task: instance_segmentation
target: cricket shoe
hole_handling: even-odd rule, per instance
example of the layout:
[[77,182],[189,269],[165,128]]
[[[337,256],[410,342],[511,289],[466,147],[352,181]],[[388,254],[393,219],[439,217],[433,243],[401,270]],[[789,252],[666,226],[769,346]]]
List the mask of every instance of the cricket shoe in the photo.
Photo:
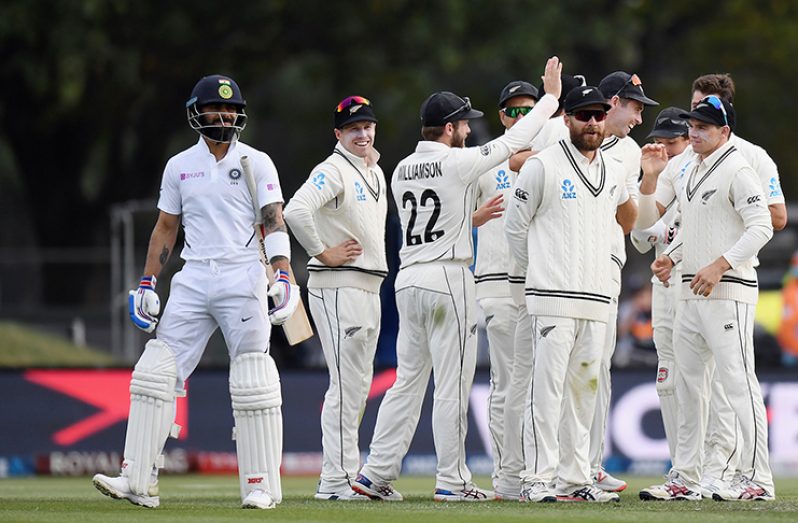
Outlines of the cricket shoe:
[[496,500],[503,501],[520,501],[522,500],[520,491],[514,491],[512,492],[500,489],[501,488],[495,488],[494,493]]
[[464,489],[454,491],[441,488],[436,488],[433,496],[434,501],[453,502],[475,502],[492,501],[496,499],[494,492],[489,490],[484,490],[477,487],[473,483],[469,483]]
[[92,482],[96,489],[105,495],[115,499],[123,499],[127,500],[133,504],[149,508],[157,508],[160,502],[159,497],[159,490],[157,481],[149,486],[148,491],[148,495],[140,495],[133,492],[130,488],[128,478],[124,476],[111,477],[101,474],[97,474],[93,477]]
[[728,488],[720,490],[712,494],[712,498],[716,501],[771,501],[775,500],[775,496],[756,483],[743,476],[740,481],[736,482]]
[[341,501],[368,501],[370,498],[357,492],[348,486],[336,492],[321,492],[317,491],[313,497],[318,500]]
[[679,500],[700,501],[702,497],[701,493],[689,489],[682,481],[677,474],[671,474],[668,480],[663,485],[655,485],[639,491],[639,498],[644,501],[661,500],[668,501]]
[[614,477],[606,472],[603,468],[600,468],[597,475],[593,479],[593,486],[607,492],[621,492],[627,488],[627,483],[624,481]]
[[263,490],[257,489],[250,492],[244,499],[242,503],[242,508],[249,509],[273,509],[277,505],[271,495]]
[[557,495],[557,502],[593,502],[598,503],[615,502],[619,502],[620,498],[618,494],[613,492],[607,492],[593,485],[589,485],[574,490],[569,493],[562,495]]
[[557,495],[546,483],[540,482],[536,482],[522,488],[520,499],[521,502],[557,502]]
[[362,474],[359,474],[352,484],[352,490],[373,500],[396,501],[402,501],[403,497],[400,493],[394,490],[390,483],[379,484],[372,481]]
[[726,490],[728,490],[729,486],[719,480],[702,480],[699,485],[699,489],[703,499],[713,499],[713,495],[716,493],[720,493]]

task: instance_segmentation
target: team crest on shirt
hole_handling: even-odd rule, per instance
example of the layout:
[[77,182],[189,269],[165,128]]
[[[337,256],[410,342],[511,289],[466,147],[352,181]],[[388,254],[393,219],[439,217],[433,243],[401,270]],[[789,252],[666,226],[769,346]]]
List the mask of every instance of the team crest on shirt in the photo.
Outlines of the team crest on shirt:
[[772,177],[769,182],[769,188],[770,190],[769,197],[777,197],[783,195],[779,181],[776,177]]
[[497,183],[496,186],[496,190],[503,190],[510,189],[511,185],[509,181],[509,178],[505,170],[501,169],[497,173],[495,178]]
[[575,187],[570,179],[564,179],[561,186],[562,192],[561,199],[576,199],[577,195],[576,194]]
[[318,190],[322,190],[322,189],[325,184],[325,177],[326,177],[325,173],[321,172],[320,172],[316,174],[315,174],[311,180],[312,185],[314,185]]
[[237,185],[240,178],[242,174],[241,170],[237,168],[232,168],[228,173],[228,175],[230,179],[230,183],[233,185]]
[[490,146],[488,145],[484,145],[480,147],[480,153],[484,156],[488,156],[490,153]]
[[709,199],[715,194],[717,190],[716,189],[712,189],[712,190],[705,191],[701,196],[702,204],[706,205]]
[[610,190],[609,193],[610,199],[613,199],[614,197],[615,192],[617,189],[617,185],[613,185]]
[[359,201],[363,201],[363,202],[367,200],[365,193],[364,187],[357,181],[355,181],[355,192],[356,200]]

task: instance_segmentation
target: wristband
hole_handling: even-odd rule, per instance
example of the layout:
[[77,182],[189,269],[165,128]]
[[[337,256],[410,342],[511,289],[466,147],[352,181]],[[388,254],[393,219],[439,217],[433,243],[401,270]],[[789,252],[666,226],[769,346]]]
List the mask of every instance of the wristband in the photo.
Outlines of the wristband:
[[271,233],[264,238],[264,247],[270,261],[276,257],[284,257],[290,261],[291,257],[291,252],[290,239],[287,233],[282,231],[276,231]]

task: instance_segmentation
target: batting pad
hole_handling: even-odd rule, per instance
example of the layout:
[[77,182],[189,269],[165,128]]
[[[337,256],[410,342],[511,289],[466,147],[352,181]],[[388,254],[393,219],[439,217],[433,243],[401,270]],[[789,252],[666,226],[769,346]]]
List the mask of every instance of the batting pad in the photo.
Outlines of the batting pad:
[[275,363],[268,353],[246,353],[238,356],[232,361],[230,369],[230,391],[235,424],[235,435],[242,500],[253,490],[259,489],[268,492],[277,504],[282,500],[280,472],[283,436],[282,432],[281,395],[279,376]]
[[123,473],[128,479],[132,491],[139,495],[147,495],[154,465],[162,466],[161,452],[169,435],[176,436],[180,428],[174,425],[177,370],[175,358],[166,344],[158,340],[150,340],[133,371],[130,387],[131,402],[125,442]]

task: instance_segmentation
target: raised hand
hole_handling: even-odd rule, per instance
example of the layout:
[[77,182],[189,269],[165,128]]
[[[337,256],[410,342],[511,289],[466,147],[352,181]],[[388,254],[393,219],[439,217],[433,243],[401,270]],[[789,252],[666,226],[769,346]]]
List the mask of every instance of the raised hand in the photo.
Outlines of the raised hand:
[[546,64],[544,74],[542,77],[545,93],[550,94],[559,99],[562,91],[561,77],[562,69],[562,64],[557,56],[550,57]]

